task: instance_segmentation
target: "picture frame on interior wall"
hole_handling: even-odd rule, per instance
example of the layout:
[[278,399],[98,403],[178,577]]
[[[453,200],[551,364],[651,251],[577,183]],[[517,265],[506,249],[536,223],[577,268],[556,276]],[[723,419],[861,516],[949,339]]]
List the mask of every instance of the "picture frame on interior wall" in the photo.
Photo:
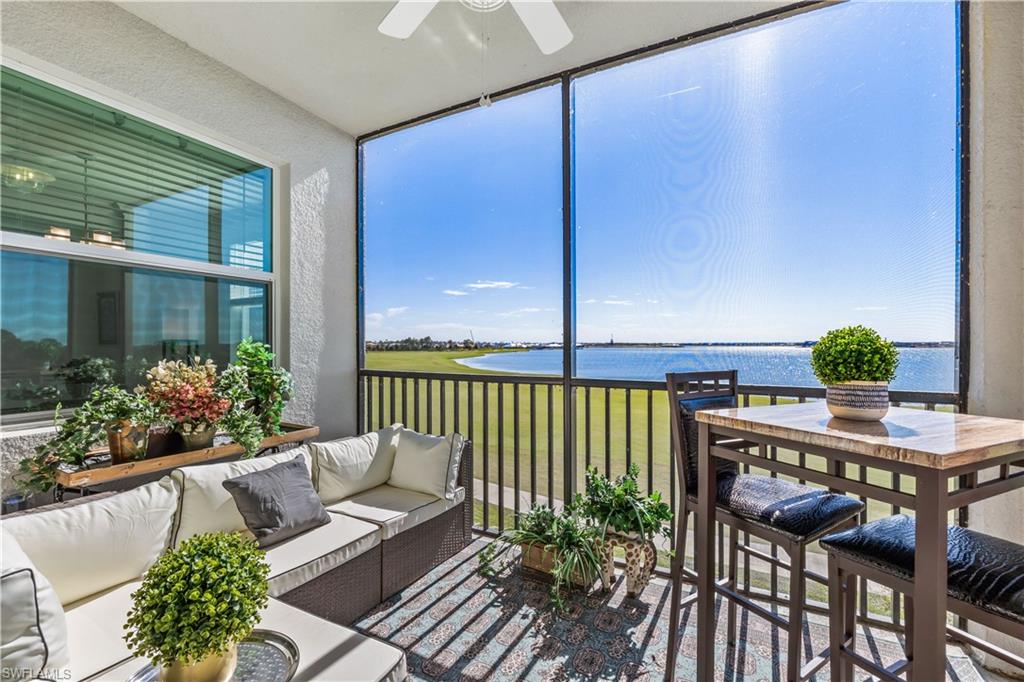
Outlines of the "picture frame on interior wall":
[[[266,151],[241,142],[163,109],[19,50],[6,45],[0,49],[0,65],[130,115],[267,167],[272,172],[271,233],[271,271],[253,270],[248,271],[213,263],[205,263],[131,250],[113,250],[92,244],[50,240],[35,235],[6,232],[0,233],[0,245],[6,250],[48,255],[119,265],[130,265],[213,277],[251,280],[266,285],[270,304],[267,319],[268,340],[274,345],[279,364],[287,368],[290,364],[289,331],[287,306],[289,293],[290,183],[289,164]],[[2,422],[5,427],[24,429],[50,426],[53,412],[4,415]]]

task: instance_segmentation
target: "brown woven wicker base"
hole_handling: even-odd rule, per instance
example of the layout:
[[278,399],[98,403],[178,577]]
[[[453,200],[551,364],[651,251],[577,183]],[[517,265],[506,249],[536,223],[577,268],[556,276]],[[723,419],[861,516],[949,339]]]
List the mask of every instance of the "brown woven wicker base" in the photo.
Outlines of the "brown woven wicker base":
[[361,615],[376,606],[382,601],[380,575],[382,547],[379,545],[354,559],[279,597],[281,601],[340,625],[349,625]]
[[463,549],[469,542],[465,529],[463,504],[381,543],[382,545],[382,559],[381,590],[382,598],[386,599],[407,587],[438,565]]

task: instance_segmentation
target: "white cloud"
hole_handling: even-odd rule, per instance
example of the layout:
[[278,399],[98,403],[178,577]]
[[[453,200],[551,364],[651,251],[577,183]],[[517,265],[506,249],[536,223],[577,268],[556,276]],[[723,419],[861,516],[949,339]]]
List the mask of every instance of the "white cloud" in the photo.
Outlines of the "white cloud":
[[442,291],[443,294],[450,296],[465,296],[469,293],[459,290],[447,289]]
[[852,308],[854,311],[863,312],[871,312],[884,311],[889,308],[886,306],[860,306]]
[[516,287],[520,284],[518,282],[483,280],[477,280],[476,282],[467,284],[465,286],[472,289],[507,289]]
[[656,299],[646,299],[646,303],[652,304],[656,304],[660,302]]
[[499,313],[497,314],[502,317],[518,317],[524,314],[543,312],[555,312],[554,308],[523,307],[515,310]]
[[602,301],[603,304],[608,305],[633,306],[633,302],[629,300],[621,299],[616,299],[607,299]]
[[370,313],[366,315],[366,322],[367,326],[374,327],[379,327],[384,318],[384,315],[380,313]]
[[584,304],[593,304],[598,302],[597,299],[590,298],[583,301]]
[[409,306],[402,306],[400,307],[392,307],[387,309],[386,312],[387,317],[394,317],[402,314],[409,310]]

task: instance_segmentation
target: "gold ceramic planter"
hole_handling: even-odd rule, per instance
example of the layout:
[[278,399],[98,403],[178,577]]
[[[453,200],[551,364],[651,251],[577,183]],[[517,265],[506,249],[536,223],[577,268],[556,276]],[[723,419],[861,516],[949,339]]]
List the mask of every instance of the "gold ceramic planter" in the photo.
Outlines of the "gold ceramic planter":
[[149,437],[149,426],[134,424],[127,420],[119,420],[107,424],[107,432],[108,444],[113,464],[119,464],[144,458],[147,452]]
[[231,679],[237,664],[238,658],[237,645],[233,644],[226,652],[209,656],[194,664],[189,665],[178,662],[172,664],[161,669],[160,678],[161,682],[226,682]]

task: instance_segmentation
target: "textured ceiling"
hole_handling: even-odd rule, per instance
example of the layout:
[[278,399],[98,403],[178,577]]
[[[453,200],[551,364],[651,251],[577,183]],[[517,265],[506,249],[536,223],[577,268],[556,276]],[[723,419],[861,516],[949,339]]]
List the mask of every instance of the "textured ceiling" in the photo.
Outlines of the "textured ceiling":
[[[381,35],[375,28],[392,6],[392,2],[122,2],[123,8],[355,136],[477,97],[483,91],[492,92],[653,43],[783,6],[781,2],[744,2],[558,1],[558,6],[576,37],[569,46],[551,56],[542,55],[509,5],[488,13],[477,13],[452,0],[440,3],[410,39],[402,41]],[[489,46],[482,58],[482,39]]]

